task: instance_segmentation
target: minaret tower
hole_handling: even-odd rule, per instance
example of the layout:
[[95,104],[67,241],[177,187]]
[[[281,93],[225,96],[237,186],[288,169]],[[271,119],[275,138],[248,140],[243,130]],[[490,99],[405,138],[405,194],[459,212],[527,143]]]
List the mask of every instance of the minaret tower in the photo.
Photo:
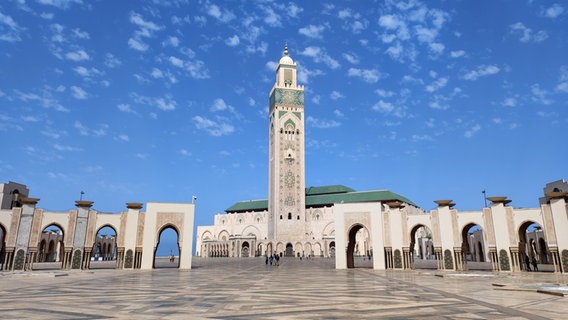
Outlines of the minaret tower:
[[304,123],[304,87],[297,84],[296,64],[288,53],[288,47],[286,43],[283,56],[280,60],[276,72],[276,81],[270,93],[269,126],[269,183],[268,208],[270,219],[268,229],[269,237],[273,240],[281,241],[285,244],[305,239],[305,186]]

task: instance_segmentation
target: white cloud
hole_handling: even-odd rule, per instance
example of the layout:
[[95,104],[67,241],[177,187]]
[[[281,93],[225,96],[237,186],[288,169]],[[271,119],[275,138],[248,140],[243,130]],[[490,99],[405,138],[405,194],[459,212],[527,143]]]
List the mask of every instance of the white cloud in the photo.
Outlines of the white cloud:
[[105,61],[104,63],[107,67],[112,68],[116,67],[122,64],[122,62],[117,58],[113,55],[109,53],[105,54]]
[[240,42],[240,40],[238,36],[237,35],[233,35],[233,36],[226,39],[225,41],[226,45],[233,47],[238,45]]
[[463,77],[463,79],[468,80],[474,81],[481,77],[496,74],[501,70],[496,66],[494,65],[485,66],[487,65],[480,65],[482,66],[478,66],[476,70],[472,70],[466,73]]
[[564,8],[560,5],[556,3],[551,6],[544,11],[544,16],[550,18],[555,18],[559,16],[564,12]]
[[272,27],[278,27],[282,25],[280,17],[272,8],[266,7],[264,9],[264,22],[268,25]]
[[163,42],[163,45],[168,45],[174,47],[178,47],[180,43],[180,39],[174,36],[169,36],[167,40]]
[[75,28],[77,29],[73,29],[72,31],[75,37],[79,39],[90,39],[90,36],[88,32],[80,30],[79,28]]
[[335,109],[333,112],[335,116],[340,117],[340,118],[344,117],[344,115],[339,109]]
[[70,89],[72,94],[74,98],[82,100],[85,99],[87,99],[88,95],[86,91],[83,89],[79,87],[75,86],[71,86]]
[[129,140],[129,136],[125,134],[121,134],[116,137],[117,139],[118,140],[126,142],[130,141]]
[[20,27],[13,19],[12,17],[5,15],[0,12],[0,41],[13,42],[21,41],[21,34],[24,30],[24,28]]
[[65,56],[68,60],[76,61],[80,61],[89,60],[90,58],[88,54],[83,50],[81,50],[83,49],[72,52],[68,52]]
[[172,97],[171,95],[167,94],[163,97],[151,97],[138,95],[137,93],[130,94],[135,102],[141,104],[153,106],[165,111],[170,111],[175,110],[177,103]]
[[386,102],[382,100],[381,100],[375,104],[372,108],[374,110],[383,113],[391,113],[394,109],[394,107],[392,103]]
[[394,95],[395,93],[392,91],[390,91],[382,89],[378,89],[375,91],[379,96],[384,97],[390,97]]
[[450,53],[450,56],[453,58],[457,58],[461,57],[465,55],[465,51],[463,50],[459,50],[455,51],[451,51]]
[[180,153],[180,155],[187,157],[193,156],[192,155],[192,153],[185,149],[181,149],[179,153]]
[[501,104],[503,106],[509,107],[513,107],[517,106],[517,100],[515,98],[509,97],[503,100]]
[[137,113],[133,110],[129,104],[120,104],[116,107],[122,112],[131,113],[135,114]]
[[[135,12],[131,12],[130,17],[130,22],[138,26],[143,30],[156,31],[163,29],[163,27],[156,24],[150,21],[148,21],[144,20],[142,16],[139,14]],[[146,35],[149,33],[146,31],[140,31],[140,34]]]
[[343,53],[342,55],[344,58],[345,59],[352,64],[357,64],[359,63],[359,59],[355,54]]
[[323,51],[320,47],[310,46],[305,49],[299,54],[306,56],[314,58],[312,59],[317,63],[321,63],[319,62],[326,64],[329,68],[334,69],[336,69],[340,67],[340,65],[338,61],[333,58]]
[[133,38],[129,38],[128,43],[129,47],[136,50],[141,51],[143,52],[148,50],[149,46],[145,43],[137,39]]
[[538,103],[545,104],[543,105],[548,105],[552,103],[553,102],[552,100],[548,98],[549,92],[545,90],[540,88],[539,84],[535,84],[531,86],[532,100]]
[[481,127],[478,123],[471,128],[470,129],[465,131],[464,135],[466,138],[470,138],[474,136],[473,135],[479,131],[480,131]]
[[213,136],[219,136],[228,135],[234,132],[234,127],[230,124],[225,122],[219,121],[221,122],[211,120],[200,116],[195,116],[192,118],[197,128],[204,130],[208,133]]
[[231,12],[227,10],[222,10],[219,6],[212,4],[214,5],[210,5],[207,9],[207,13],[218,20],[225,23],[230,21],[235,18],[235,15]]
[[301,34],[310,38],[322,38],[322,34],[325,29],[326,28],[322,25],[317,25],[319,26],[313,25],[309,25],[309,26],[301,28],[297,31]]
[[100,125],[98,129],[91,129],[86,126],[80,122],[79,121],[75,121],[74,126],[74,128],[78,130],[80,135],[89,136],[105,136],[106,134],[106,130],[108,129],[108,125]]
[[312,127],[325,129],[338,127],[341,125],[338,121],[332,120],[327,121],[325,120],[317,119],[309,115],[306,119],[307,124],[312,126]]
[[380,74],[378,70],[374,69],[367,69],[349,68],[347,75],[351,77],[356,77],[360,78],[366,82],[371,83],[376,83],[380,78]]
[[59,9],[66,9],[72,4],[83,4],[82,0],[35,0],[39,3],[45,5],[50,5],[58,8]]
[[337,100],[341,98],[344,98],[344,95],[338,91],[335,91],[335,90],[331,92],[330,97],[333,100]]
[[220,98],[216,98],[218,99],[215,99],[210,109],[210,111],[215,112],[228,110],[229,111],[234,112],[234,107],[233,107],[230,105],[226,104],[224,100]]
[[164,77],[164,76],[163,72],[159,69],[155,68],[153,68],[151,74],[153,78],[159,79]]
[[82,66],[78,66],[73,69],[76,73],[83,77],[88,77],[86,78],[97,76],[99,76],[103,74],[101,71],[95,68],[91,68],[89,69]]
[[510,25],[511,34],[520,35],[519,41],[526,43],[532,42],[536,43],[544,41],[548,38],[548,34],[544,31],[533,32],[533,30],[527,27],[521,22],[517,22],[517,23]]
[[446,86],[448,82],[449,77],[442,77],[435,80],[435,81],[430,84],[426,86],[426,91],[429,92],[433,92],[438,90]]

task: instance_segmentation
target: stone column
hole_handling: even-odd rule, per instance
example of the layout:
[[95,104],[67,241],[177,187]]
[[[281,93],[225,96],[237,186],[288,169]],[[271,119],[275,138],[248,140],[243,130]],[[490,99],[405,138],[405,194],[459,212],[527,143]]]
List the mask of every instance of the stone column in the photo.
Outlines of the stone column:
[[13,261],[11,270],[24,270],[30,262],[29,242],[31,234],[33,219],[33,215],[36,205],[39,200],[38,198],[27,198],[23,197],[19,199],[22,204],[22,209],[20,217],[14,252],[16,253]]
[[80,200],[76,200],[75,204],[77,208],[77,218],[75,226],[75,232],[73,236],[73,245],[71,258],[70,265],[72,269],[85,269],[85,248],[87,231],[88,223],[88,218],[89,210],[92,206],[94,202],[90,201]]
[[438,263],[439,269],[441,266],[443,270],[456,270],[458,267],[455,258],[454,248],[456,247],[456,241],[455,241],[457,230],[455,231],[457,219],[455,210],[451,210],[451,208],[456,205],[450,200],[436,200],[435,203],[438,204],[437,216],[438,228],[437,232],[433,231],[433,238],[436,234],[440,237],[438,241],[440,253],[443,261]]
[[518,247],[518,243],[516,243],[515,230],[513,221],[512,212],[506,209],[506,205],[512,201],[506,198],[508,197],[501,196],[497,197],[487,197],[492,203],[490,208],[493,221],[495,240],[495,251],[494,253],[498,270],[499,271],[504,271],[509,272],[513,271],[512,262],[513,258],[511,254],[512,247]]
[[551,192],[546,194],[546,197],[550,205],[550,209],[544,217],[544,220],[546,232],[546,240],[548,244],[556,272],[568,273],[568,237],[565,236],[566,230],[568,230],[568,208],[567,206],[568,192]]

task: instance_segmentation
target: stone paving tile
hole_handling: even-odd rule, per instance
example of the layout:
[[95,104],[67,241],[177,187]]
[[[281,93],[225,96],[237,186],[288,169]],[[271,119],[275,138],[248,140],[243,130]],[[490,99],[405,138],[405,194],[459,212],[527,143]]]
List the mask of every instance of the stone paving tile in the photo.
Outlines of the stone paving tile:
[[514,285],[549,284],[567,284],[568,278],[557,274],[537,273],[507,274],[490,277],[462,277],[454,276],[438,277],[435,270],[397,271],[378,271],[363,268],[335,271],[333,259],[298,260],[293,258],[281,260],[281,266],[266,266],[263,259],[194,258],[193,270],[159,269],[148,271],[127,271],[107,269],[92,271],[71,271],[60,277],[39,276],[43,270],[24,274],[2,273],[0,280],[0,319],[191,319],[427,319],[566,319],[568,314],[568,298],[527,291],[496,291],[491,284],[496,282]]

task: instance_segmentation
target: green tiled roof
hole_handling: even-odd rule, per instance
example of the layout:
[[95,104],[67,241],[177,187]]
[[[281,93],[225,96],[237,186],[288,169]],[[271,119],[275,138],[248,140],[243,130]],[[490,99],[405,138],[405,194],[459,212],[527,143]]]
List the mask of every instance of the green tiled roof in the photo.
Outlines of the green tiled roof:
[[[306,188],[306,207],[313,207],[329,205],[336,203],[382,202],[386,201],[397,200],[411,205],[416,207],[418,206],[405,197],[388,190],[362,191],[358,192],[353,189],[340,185],[312,187]],[[264,199],[262,200],[252,200],[238,202],[224,211],[228,213],[263,211],[268,210],[268,200]]]

